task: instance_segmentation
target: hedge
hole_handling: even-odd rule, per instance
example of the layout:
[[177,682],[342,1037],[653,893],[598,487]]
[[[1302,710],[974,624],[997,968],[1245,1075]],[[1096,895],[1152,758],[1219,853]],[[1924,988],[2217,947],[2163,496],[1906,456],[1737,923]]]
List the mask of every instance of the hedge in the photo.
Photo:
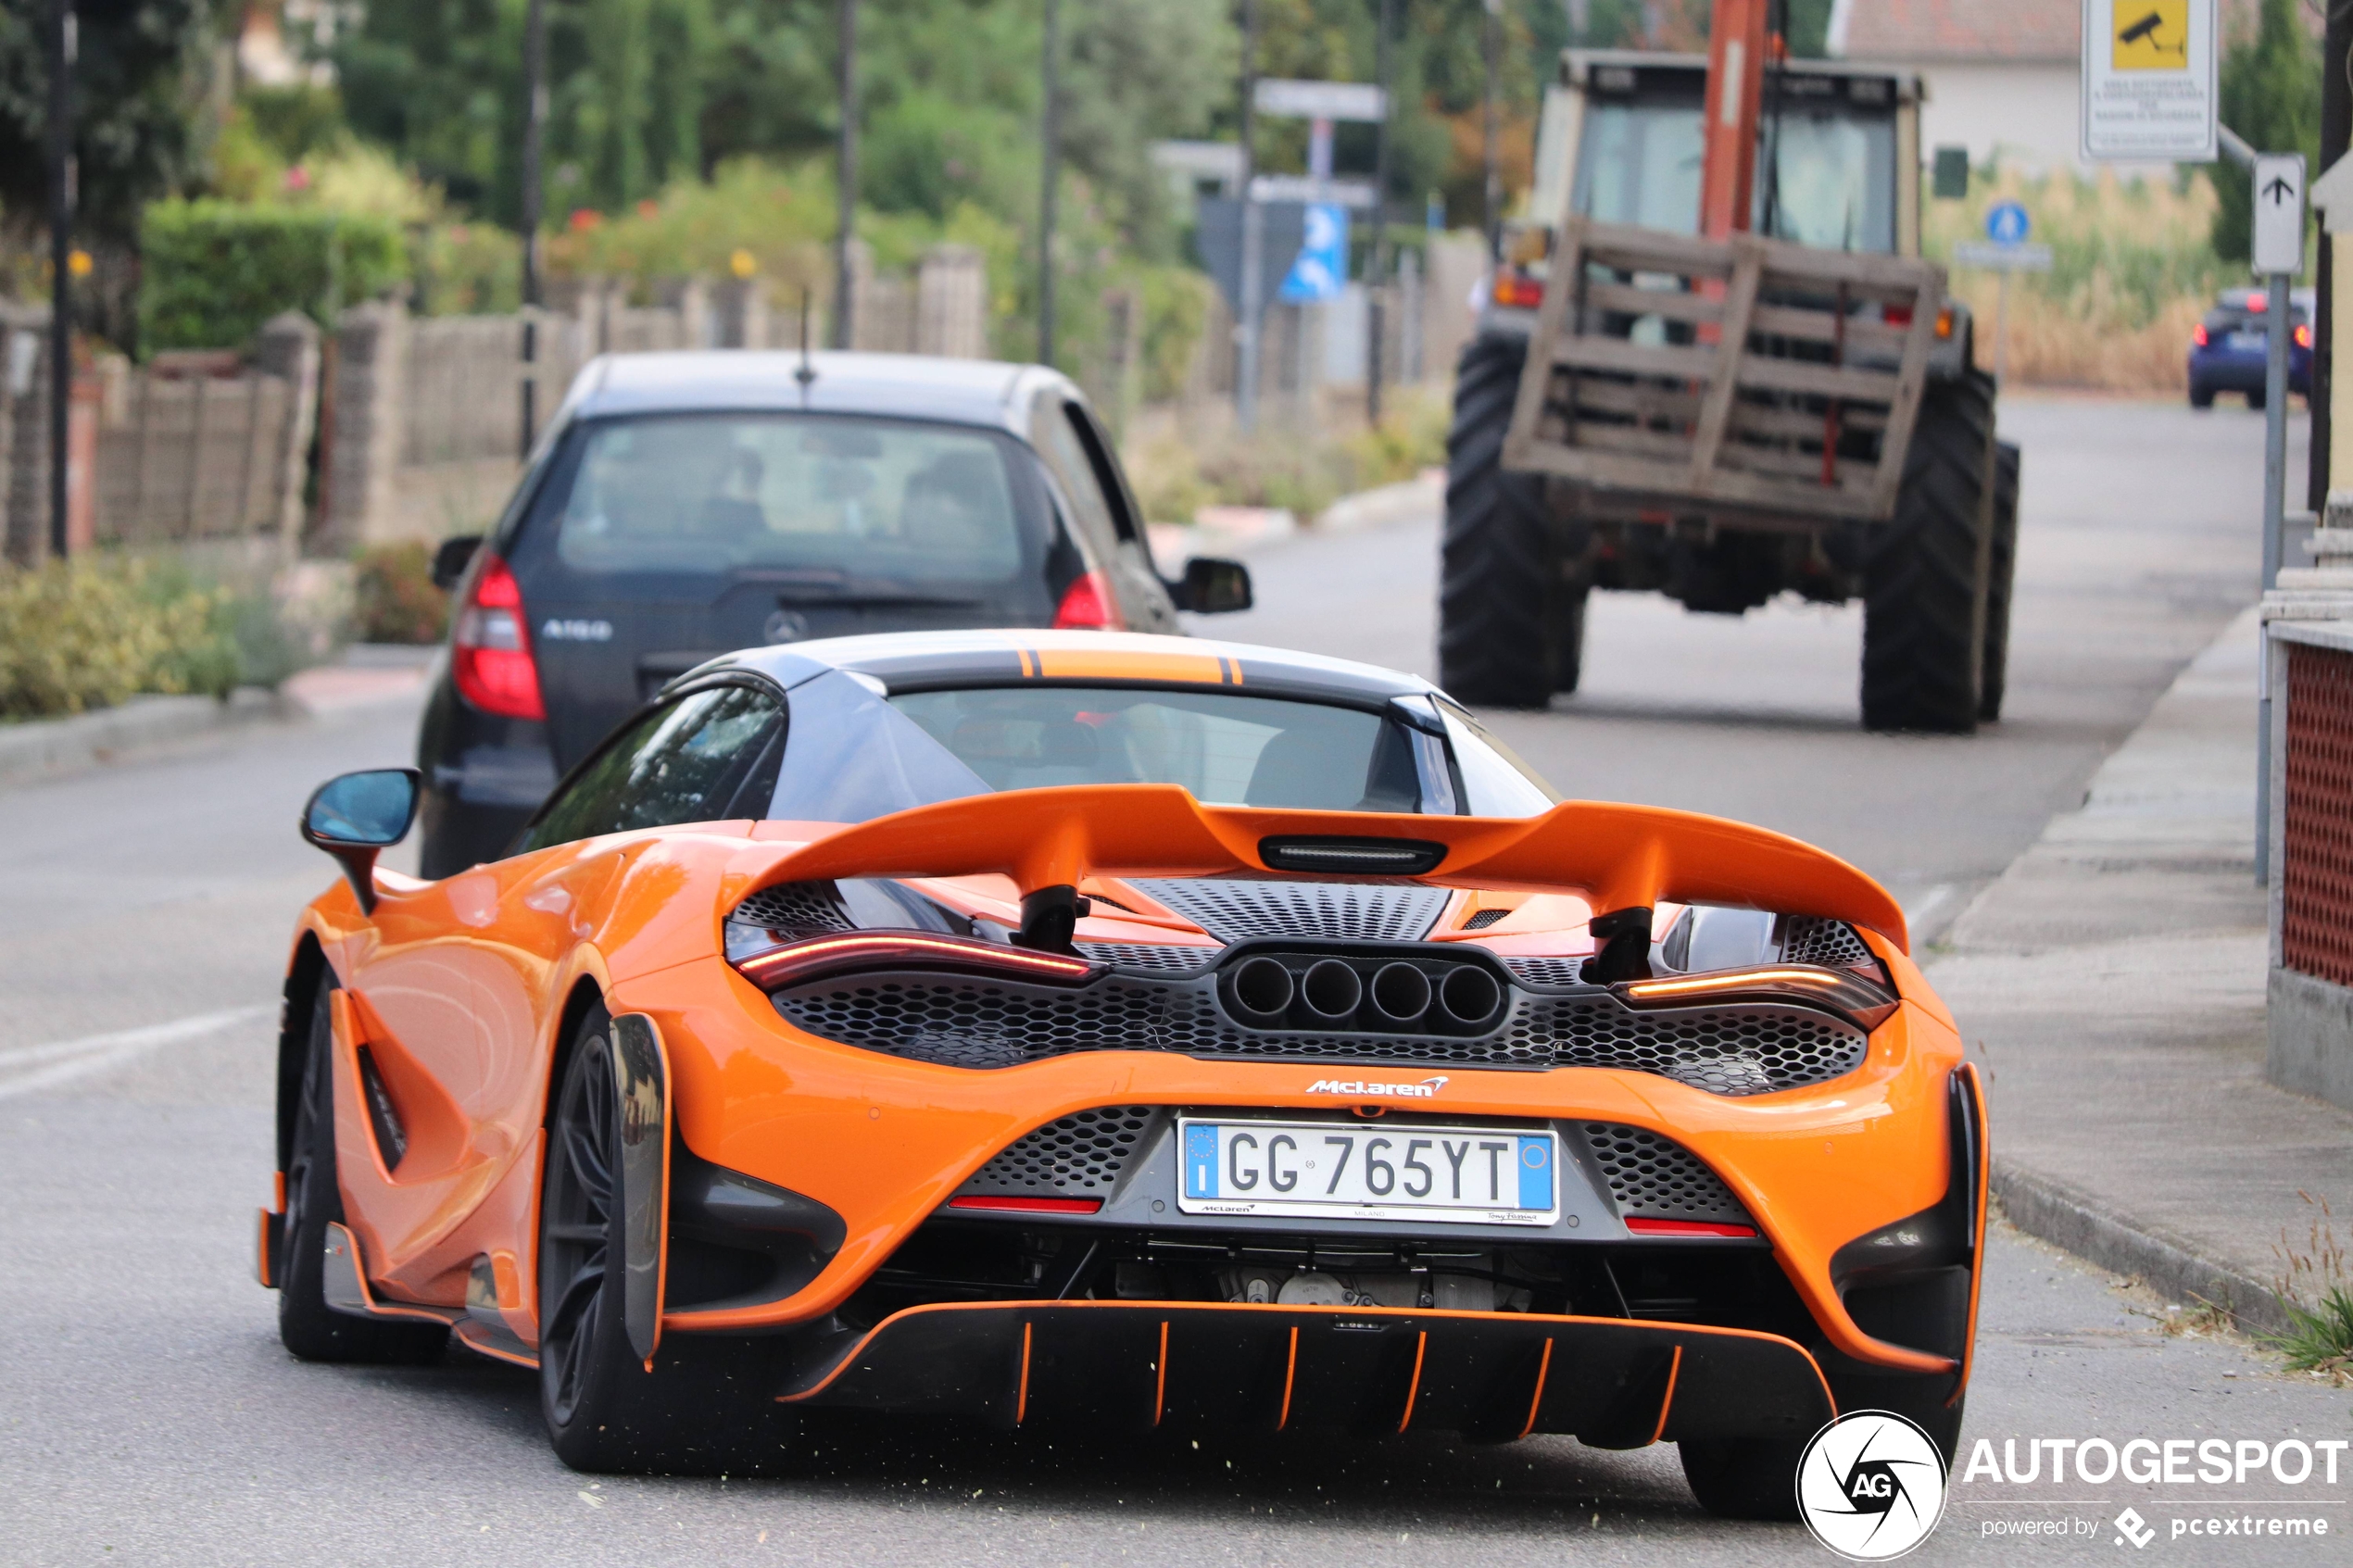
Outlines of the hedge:
[[306,311],[325,327],[341,306],[375,296],[406,278],[409,266],[404,240],[396,225],[383,219],[305,208],[245,205],[214,199],[151,203],[143,218],[140,315],[144,350],[242,347],[271,317],[291,307]]

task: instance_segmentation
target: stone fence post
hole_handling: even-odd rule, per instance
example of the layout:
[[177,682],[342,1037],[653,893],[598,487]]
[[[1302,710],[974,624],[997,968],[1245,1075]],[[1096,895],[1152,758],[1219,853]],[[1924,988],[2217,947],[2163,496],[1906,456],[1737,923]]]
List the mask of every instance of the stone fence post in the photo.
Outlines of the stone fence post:
[[321,553],[341,554],[366,541],[393,510],[393,478],[402,455],[409,323],[405,307],[397,301],[379,301],[348,308],[338,318],[333,368],[328,392],[321,521],[317,541]]
[[973,359],[987,358],[987,278],[982,257],[976,248],[941,244],[924,255],[917,270],[914,350],[918,354]]
[[711,309],[714,320],[717,347],[761,349],[770,345],[769,303],[763,282],[758,278],[741,279],[731,277],[717,282],[711,293]]
[[297,311],[286,311],[265,322],[258,337],[253,364],[258,370],[285,379],[289,384],[289,409],[283,439],[271,458],[277,470],[275,482],[280,509],[276,525],[281,548],[291,556],[300,544],[304,519],[306,472],[318,415],[321,334],[308,317]]

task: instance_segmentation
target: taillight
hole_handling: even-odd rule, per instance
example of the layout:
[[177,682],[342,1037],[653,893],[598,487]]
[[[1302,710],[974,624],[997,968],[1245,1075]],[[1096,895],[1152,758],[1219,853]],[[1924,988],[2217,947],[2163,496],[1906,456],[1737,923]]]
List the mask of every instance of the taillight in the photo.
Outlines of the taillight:
[[1629,1235],[1684,1237],[1704,1236],[1732,1238],[1753,1238],[1758,1234],[1753,1226],[1732,1223],[1627,1216],[1623,1223]]
[[1089,571],[1070,584],[1056,610],[1052,624],[1057,629],[1120,630],[1124,628],[1108,581],[1101,572]]
[[2246,299],[2244,308],[2250,314],[2264,314],[2268,309],[2268,295],[2260,293],[2250,293]]
[[491,714],[516,719],[545,720],[546,713],[520,587],[509,565],[496,556],[488,556],[456,621],[452,637],[452,673],[460,696],[471,705]]
[[2209,336],[2207,327],[2202,322],[2194,327],[2193,335],[2193,345],[2197,347],[2205,347],[2209,345]]
[[1516,270],[1507,269],[1497,272],[1491,289],[1491,297],[1496,305],[1507,307],[1537,308],[1541,307],[1544,296],[1544,285],[1542,282]]
[[1051,1198],[1012,1195],[963,1195],[950,1198],[947,1206],[953,1210],[1021,1213],[1063,1214],[1093,1214],[1101,1209],[1103,1199],[1097,1198]]
[[1911,305],[1891,304],[1883,307],[1883,320],[1889,326],[1907,327],[1915,316]]
[[2312,330],[2309,324],[2298,324],[2294,328],[2293,336],[2296,346],[2309,349],[2312,345],[2313,340]]
[[1622,983],[1612,987],[1629,1006],[1641,1010],[1745,1001],[1793,1004],[1828,1012],[1869,1031],[1885,1021],[1896,1010],[1897,999],[1881,987],[1850,972],[1805,964],[1787,964]]
[[839,974],[881,970],[942,971],[1062,985],[1081,985],[1104,972],[1105,966],[1080,958],[923,932],[886,930],[831,934],[743,951],[730,942],[729,962],[747,979],[763,990],[773,991]]

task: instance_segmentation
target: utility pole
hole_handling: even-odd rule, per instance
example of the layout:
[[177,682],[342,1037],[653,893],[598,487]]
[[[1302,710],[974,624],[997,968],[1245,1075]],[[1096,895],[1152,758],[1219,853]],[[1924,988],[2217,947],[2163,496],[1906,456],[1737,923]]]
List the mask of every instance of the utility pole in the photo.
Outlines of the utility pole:
[[525,109],[521,155],[520,224],[522,237],[521,298],[523,310],[519,445],[521,458],[527,460],[535,438],[538,342],[537,310],[542,303],[543,144],[548,97],[546,78],[546,0],[528,0],[523,47]]
[[851,266],[858,180],[857,146],[859,109],[856,73],[856,28],[857,0],[838,0],[838,95],[840,120],[837,145],[838,226],[836,245],[837,282],[833,347],[849,350],[854,342],[855,287]]
[[1485,0],[1481,39],[1484,76],[1482,107],[1483,230],[1491,258],[1497,255],[1500,241],[1501,198],[1499,169],[1499,107],[1498,85],[1501,36],[1501,0]]
[[[2318,239],[2315,312],[2312,323],[2313,342],[2307,402],[2309,422],[2306,508],[2317,514],[2325,511],[2328,492],[2335,477],[2330,468],[2333,381],[2333,317],[2342,303],[2334,300],[2333,237],[2322,225]],[[2353,6],[2340,0],[2327,6],[2323,44],[2318,171],[2325,171],[2353,145],[2353,84],[2346,74],[2353,66]]]
[[1390,274],[1387,214],[1390,176],[1390,142],[1392,36],[1395,0],[1378,0],[1376,75],[1382,100],[1381,117],[1377,129],[1375,188],[1372,213],[1374,228],[1367,288],[1367,418],[1377,427],[1381,420],[1385,318],[1381,291]]
[[52,0],[48,45],[49,100],[48,147],[52,272],[52,303],[50,364],[50,551],[55,558],[65,558],[69,548],[69,429],[73,366],[71,284],[72,234],[77,194],[77,169],[73,148],[72,76],[78,55],[77,21],[72,0]]
[[1235,324],[1237,425],[1244,435],[1253,432],[1257,414],[1262,293],[1263,216],[1255,196],[1254,126],[1256,85],[1257,0],[1242,0],[1242,69],[1239,119],[1240,214],[1240,320]]
[[1055,282],[1054,241],[1058,226],[1057,184],[1059,167],[1059,0],[1044,0],[1042,62],[1041,185],[1039,220],[1038,290],[1038,362],[1051,366],[1055,358]]

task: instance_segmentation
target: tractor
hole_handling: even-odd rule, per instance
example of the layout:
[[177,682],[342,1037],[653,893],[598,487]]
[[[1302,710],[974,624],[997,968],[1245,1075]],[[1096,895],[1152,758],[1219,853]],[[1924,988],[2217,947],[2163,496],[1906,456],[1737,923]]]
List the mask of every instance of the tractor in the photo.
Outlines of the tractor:
[[1475,332],[1459,360],[1450,441],[1441,596],[1440,681],[1461,701],[1534,709],[1579,686],[1589,596],[1596,589],[1662,592],[1696,612],[1741,615],[1788,591],[1823,604],[1862,599],[1861,716],[1867,729],[1960,734],[1998,718],[2003,705],[2020,474],[2017,447],[1995,440],[1994,380],[1975,364],[1970,314],[1920,252],[1919,83],[1910,72],[1789,57],[1766,22],[1773,0],[1717,0],[1707,56],[1567,50],[1542,104],[1533,187],[1523,216],[1502,230]]

